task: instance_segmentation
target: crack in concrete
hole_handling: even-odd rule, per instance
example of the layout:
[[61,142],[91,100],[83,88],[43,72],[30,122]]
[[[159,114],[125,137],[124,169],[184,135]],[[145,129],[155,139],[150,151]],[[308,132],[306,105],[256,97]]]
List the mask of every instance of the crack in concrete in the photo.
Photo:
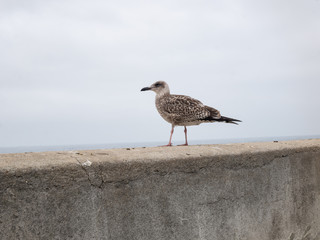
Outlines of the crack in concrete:
[[200,206],[209,205],[215,205],[225,202],[231,202],[231,203],[241,200],[246,199],[250,197],[257,198],[257,197],[252,194],[244,194],[239,196],[238,196],[230,198],[231,197],[225,196],[219,197],[215,200],[214,201],[210,201],[202,203],[199,203]]
[[90,185],[92,185],[89,175],[87,171],[84,166],[83,166],[81,162],[77,157],[73,156],[70,156],[75,159],[80,166],[82,170],[86,173],[88,180],[90,183]]
[[[75,159],[87,176],[87,178],[91,186],[96,187],[101,189],[104,182],[103,181],[101,170],[100,173],[101,183],[99,184],[95,184],[92,180],[90,176],[90,174],[87,169],[81,162],[77,157],[73,156],[70,156]],[[99,168],[100,170],[100,165]],[[96,172],[95,170],[94,173]]]

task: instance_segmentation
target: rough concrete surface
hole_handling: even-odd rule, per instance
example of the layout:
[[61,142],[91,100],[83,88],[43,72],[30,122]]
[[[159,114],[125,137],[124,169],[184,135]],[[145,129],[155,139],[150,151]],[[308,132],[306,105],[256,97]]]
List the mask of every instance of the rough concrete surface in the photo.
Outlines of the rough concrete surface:
[[119,149],[80,151],[8,154],[0,154],[0,240],[64,239],[149,240],[153,239],[210,240],[231,240],[236,239],[251,240],[272,240],[276,239],[295,240],[320,240],[320,139],[297,141],[235,144],[190,146],[186,147]]

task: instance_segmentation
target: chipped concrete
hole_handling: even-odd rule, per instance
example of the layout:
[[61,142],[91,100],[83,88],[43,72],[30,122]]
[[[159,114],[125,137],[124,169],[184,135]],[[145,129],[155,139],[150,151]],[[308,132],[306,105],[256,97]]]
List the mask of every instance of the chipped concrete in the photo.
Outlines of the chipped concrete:
[[148,239],[219,239],[258,239],[265,240],[281,239],[300,240],[305,239],[320,240],[320,140],[304,140],[298,141],[173,147],[139,148],[80,151],[9,154],[0,154],[0,239],[134,239],[141,240]]

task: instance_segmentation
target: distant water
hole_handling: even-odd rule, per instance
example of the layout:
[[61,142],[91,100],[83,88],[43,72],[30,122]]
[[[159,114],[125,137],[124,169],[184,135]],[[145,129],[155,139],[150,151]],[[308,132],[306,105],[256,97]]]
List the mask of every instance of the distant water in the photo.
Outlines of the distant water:
[[[58,151],[88,150],[102,149],[123,148],[150,147],[159,146],[166,144],[168,142],[165,141],[161,142],[151,142],[129,143],[125,143],[103,144],[96,144],[74,145],[38,146],[32,146],[10,147],[0,147],[0,153],[12,153],[35,152]],[[309,136],[297,136],[275,137],[248,138],[223,139],[205,140],[201,140],[189,141],[189,145],[212,144],[226,144],[233,143],[256,142],[281,141],[294,140],[311,139],[315,139],[320,138],[320,135],[311,135]],[[174,142],[174,145],[182,144],[185,142],[181,142],[177,141],[179,142]]]

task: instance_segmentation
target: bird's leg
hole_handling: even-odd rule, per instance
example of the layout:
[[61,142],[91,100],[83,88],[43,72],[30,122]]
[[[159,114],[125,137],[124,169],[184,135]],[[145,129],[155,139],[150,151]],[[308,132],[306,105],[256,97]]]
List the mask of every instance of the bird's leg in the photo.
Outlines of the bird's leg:
[[163,147],[168,146],[172,146],[172,141],[171,143],[173,133],[174,131],[174,125],[172,125],[171,133],[170,136],[169,143],[168,144],[163,146]]
[[179,145],[180,146],[188,146],[187,137],[187,130],[186,126],[184,126],[185,140],[185,144]]
[[185,145],[187,146],[188,145],[187,136],[187,130],[186,126],[184,126],[185,140]]
[[172,136],[174,131],[174,127],[172,124],[172,127],[170,137],[169,142],[167,146],[172,146],[171,139],[172,141]]

